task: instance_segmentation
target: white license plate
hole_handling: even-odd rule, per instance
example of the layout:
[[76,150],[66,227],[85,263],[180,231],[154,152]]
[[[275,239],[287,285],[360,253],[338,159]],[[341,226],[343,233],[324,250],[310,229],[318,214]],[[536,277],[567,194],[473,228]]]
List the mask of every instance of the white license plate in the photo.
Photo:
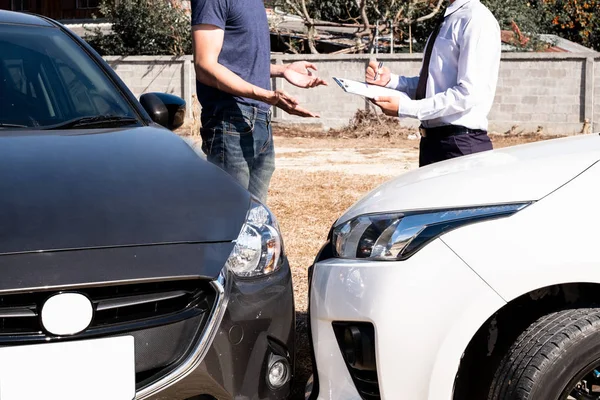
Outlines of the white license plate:
[[125,337],[10,347],[0,348],[0,400],[32,400],[36,399],[53,400],[132,400],[135,396],[135,368],[134,339],[131,335]]

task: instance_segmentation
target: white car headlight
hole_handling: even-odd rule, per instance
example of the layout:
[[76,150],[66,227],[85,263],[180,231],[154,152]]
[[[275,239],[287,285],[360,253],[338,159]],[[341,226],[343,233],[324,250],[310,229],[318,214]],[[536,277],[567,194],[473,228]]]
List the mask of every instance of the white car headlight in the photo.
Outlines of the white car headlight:
[[253,201],[245,222],[238,237],[235,242],[235,246],[226,263],[227,268],[237,275],[243,277],[252,277],[270,274],[279,269],[281,265],[282,242],[278,224],[275,218],[269,210],[263,205],[255,201]]
[[392,261],[403,260],[410,257],[432,240],[449,231],[465,225],[490,219],[510,216],[530,204],[528,203],[475,207],[471,208],[405,213],[372,214],[359,216],[334,228],[332,234],[332,240],[333,252],[336,257],[348,259],[362,259]]

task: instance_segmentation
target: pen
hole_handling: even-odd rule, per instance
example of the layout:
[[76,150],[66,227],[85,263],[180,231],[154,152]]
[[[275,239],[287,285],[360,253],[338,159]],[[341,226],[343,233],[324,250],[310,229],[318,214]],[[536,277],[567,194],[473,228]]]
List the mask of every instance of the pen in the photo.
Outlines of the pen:
[[374,79],[374,81],[377,81],[379,78],[380,70],[381,70],[383,66],[383,62],[379,62],[378,70],[376,72]]

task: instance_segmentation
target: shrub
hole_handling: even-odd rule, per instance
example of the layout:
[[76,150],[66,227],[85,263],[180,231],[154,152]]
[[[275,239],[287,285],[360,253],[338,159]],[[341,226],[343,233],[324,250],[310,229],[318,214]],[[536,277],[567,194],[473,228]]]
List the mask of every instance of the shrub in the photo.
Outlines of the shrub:
[[565,38],[600,51],[600,0],[539,0],[539,7],[542,11],[548,30]]
[[190,24],[190,18],[182,8],[173,6],[166,0],[103,0],[100,6],[100,12],[112,26],[112,33],[104,34],[99,27],[89,31],[85,38],[101,55],[177,55],[191,54],[192,50]]

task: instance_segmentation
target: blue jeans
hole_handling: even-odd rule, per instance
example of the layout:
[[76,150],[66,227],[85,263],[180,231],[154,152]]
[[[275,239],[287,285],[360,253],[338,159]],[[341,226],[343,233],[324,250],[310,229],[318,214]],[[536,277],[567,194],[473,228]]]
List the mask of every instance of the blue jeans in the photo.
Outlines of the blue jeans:
[[200,130],[202,139],[202,150],[207,155],[207,159],[227,172],[262,202],[266,203],[269,184],[275,168],[275,160],[270,111],[264,111],[252,106],[237,104],[228,104],[221,106],[215,106],[202,114],[202,126]]

